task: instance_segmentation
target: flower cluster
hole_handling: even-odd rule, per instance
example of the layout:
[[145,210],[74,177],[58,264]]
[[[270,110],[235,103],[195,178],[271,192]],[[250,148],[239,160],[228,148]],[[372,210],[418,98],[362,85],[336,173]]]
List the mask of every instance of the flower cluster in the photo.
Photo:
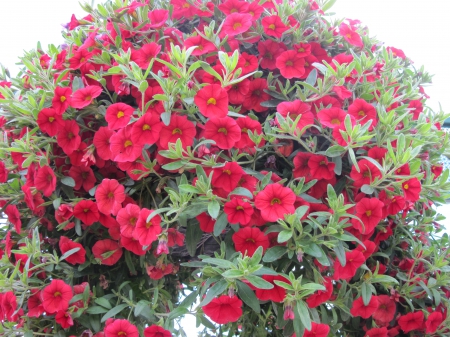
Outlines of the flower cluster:
[[440,126],[448,116],[427,108],[424,87],[432,78],[422,69],[416,70],[401,49],[383,47],[358,20],[330,20],[325,14],[334,1],[203,1],[180,0],[156,1],[112,1],[95,9],[85,4],[88,15],[78,20],[74,15],[65,28],[65,45],[26,53],[21,74],[12,80],[3,67],[0,76],[0,206],[7,222],[0,230],[0,332],[7,334],[61,334],[102,337],[152,337],[187,336],[180,318],[191,313],[204,328],[203,335],[254,336],[323,336],[389,337],[409,334],[439,336],[449,334],[450,273],[447,235],[439,235],[441,217],[434,209],[448,198],[448,175],[438,160],[449,148],[449,139]]

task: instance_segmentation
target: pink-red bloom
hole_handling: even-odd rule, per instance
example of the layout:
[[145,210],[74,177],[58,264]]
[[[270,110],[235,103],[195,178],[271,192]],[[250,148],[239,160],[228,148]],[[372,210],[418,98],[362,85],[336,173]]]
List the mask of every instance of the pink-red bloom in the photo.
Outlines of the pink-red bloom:
[[274,222],[279,219],[283,219],[285,214],[293,214],[295,211],[294,202],[295,204],[296,197],[294,193],[290,188],[284,187],[279,184],[269,184],[260,192],[259,192],[255,198],[255,207],[261,211],[261,215],[263,219],[270,222]]
[[224,21],[222,28],[222,33],[228,36],[234,36],[245,32],[251,27],[252,23],[252,15],[243,13],[233,13],[227,16]]
[[269,246],[269,242],[268,238],[259,228],[255,227],[247,227],[239,229],[239,231],[233,234],[232,239],[235,245],[235,250],[242,253],[243,255],[252,256],[256,250],[260,247],[262,247],[264,252]]
[[206,117],[213,117],[222,118],[227,116],[228,112],[228,96],[227,91],[217,84],[212,84],[204,87],[198,91],[194,98],[194,103],[198,106],[200,113]]
[[99,260],[101,264],[108,266],[112,266],[121,258],[123,251],[117,242],[109,239],[105,239],[96,242],[92,248],[92,252],[95,258]]
[[73,296],[72,288],[62,280],[57,279],[53,279],[50,284],[43,289],[41,293],[42,300],[42,304],[46,312],[50,314],[60,311],[64,311],[68,309],[69,303]]
[[204,313],[213,321],[218,324],[224,324],[232,322],[236,322],[242,315],[242,301],[236,296],[230,297],[226,295],[223,295],[219,297],[214,299],[209,303],[203,307]]
[[125,198],[124,186],[114,179],[103,179],[101,183],[97,188],[95,192],[95,196],[97,203],[99,211],[107,215],[111,214],[115,215],[121,207],[121,205]]
[[67,237],[65,236],[61,236],[59,243],[59,247],[60,249],[62,254],[64,254],[69,251],[76,248],[80,249],[76,252],[72,254],[65,259],[68,263],[75,265],[76,264],[82,264],[85,262],[85,258],[86,252],[83,246],[79,243],[77,243],[71,240]]
[[106,326],[104,330],[104,337],[139,337],[139,332],[136,326],[129,322],[128,320],[124,319],[116,319],[111,323]]
[[72,99],[70,103],[70,107],[71,106],[78,109],[86,108],[85,107],[91,104],[94,99],[101,95],[102,91],[102,88],[98,86],[94,85],[92,86],[87,86],[84,88],[79,89],[72,95]]
[[214,140],[219,148],[224,149],[229,149],[233,148],[236,142],[240,140],[241,136],[241,129],[233,118],[229,117],[220,118],[212,117],[205,123],[205,130],[204,134],[205,138]]
[[105,118],[108,123],[108,127],[112,130],[116,130],[127,126],[132,116],[134,111],[133,107],[127,104],[123,103],[114,103],[109,106],[106,110]]

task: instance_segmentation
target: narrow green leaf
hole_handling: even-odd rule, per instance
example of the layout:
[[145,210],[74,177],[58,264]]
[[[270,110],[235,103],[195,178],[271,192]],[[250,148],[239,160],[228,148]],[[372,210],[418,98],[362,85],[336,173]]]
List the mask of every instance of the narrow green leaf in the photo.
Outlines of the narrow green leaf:
[[275,286],[272,283],[268,282],[261,278],[257,276],[251,275],[247,275],[246,278],[252,285],[259,289],[271,289]]
[[212,200],[208,205],[208,212],[210,216],[214,219],[217,219],[219,215],[220,209],[220,205],[218,201],[214,200]]
[[214,236],[220,236],[222,232],[226,227],[228,223],[227,217],[226,213],[223,212],[217,219],[214,226],[214,233],[213,231]]
[[188,252],[191,256],[195,256],[197,248],[197,245],[201,238],[203,234],[203,233],[198,223],[192,223],[187,226],[186,235],[186,247],[188,251]]
[[372,296],[372,292],[370,287],[366,282],[362,283],[361,292],[361,293],[363,300],[363,302],[365,306],[368,306]]
[[106,321],[109,318],[113,317],[119,313],[126,308],[128,308],[128,305],[126,304],[121,304],[111,309],[102,317],[101,321],[102,323]]
[[256,297],[254,291],[246,284],[238,280],[236,283],[237,287],[237,291],[239,298],[243,300],[245,304],[249,306],[255,313],[259,314],[260,312],[260,305],[259,301]]
[[226,290],[228,286],[228,282],[225,280],[220,280],[220,281],[214,284],[208,291],[204,299],[203,300],[200,304],[200,306],[202,306],[206,305],[212,301],[216,296],[221,294]]
[[287,248],[284,246],[276,246],[269,248],[266,252],[263,257],[263,262],[265,262],[267,263],[275,261],[282,257],[287,251]]
[[302,323],[307,330],[311,330],[312,327],[311,322],[310,314],[309,313],[308,308],[304,302],[300,300],[296,302],[296,309],[298,313],[300,319]]

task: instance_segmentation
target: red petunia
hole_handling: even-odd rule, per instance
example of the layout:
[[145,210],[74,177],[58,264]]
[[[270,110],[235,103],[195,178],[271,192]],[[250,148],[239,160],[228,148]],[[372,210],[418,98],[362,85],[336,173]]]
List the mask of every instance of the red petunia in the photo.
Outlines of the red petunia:
[[134,108],[128,104],[122,103],[114,103],[109,106],[106,110],[105,118],[108,123],[108,127],[112,130],[116,130],[127,126],[134,112]]
[[414,330],[420,330],[423,328],[424,320],[424,315],[422,311],[418,311],[416,312],[412,312],[402,316],[398,319],[398,324],[405,334],[406,333],[407,333]]
[[99,128],[95,133],[93,141],[93,143],[96,149],[96,151],[99,157],[104,160],[109,160],[112,158],[112,154],[110,148],[110,144],[111,138],[115,133],[107,127],[99,127]]
[[320,323],[320,324],[313,322],[311,324],[311,330],[309,330],[305,329],[305,331],[303,335],[303,337],[327,337],[329,333],[330,329],[329,325]]
[[277,111],[285,118],[289,116],[292,120],[296,120],[298,116],[301,116],[297,125],[297,129],[301,130],[308,125],[314,124],[314,115],[312,114],[310,105],[299,100],[295,100],[291,102],[283,102],[277,105]]
[[155,211],[144,208],[142,208],[139,214],[139,218],[138,219],[133,233],[133,237],[138,240],[141,245],[146,246],[150,245],[153,242],[157,240],[158,236],[162,231],[161,224],[161,218],[159,214],[156,215],[147,222],[147,218]]
[[204,138],[213,140],[217,143],[215,145],[221,149],[229,149],[233,148],[236,142],[240,140],[241,136],[241,129],[233,118],[227,117],[221,118],[211,117],[205,124]]
[[123,253],[122,249],[117,242],[109,239],[105,239],[96,242],[92,248],[92,252],[95,258],[99,260],[101,264],[108,266],[114,265],[121,257]]
[[161,327],[156,325],[151,325],[153,326],[146,327],[144,330],[144,336],[147,337],[172,337],[172,336],[171,332]]
[[295,211],[294,202],[295,204],[296,197],[294,193],[290,188],[284,187],[279,184],[268,184],[263,190],[259,192],[255,198],[255,207],[261,211],[261,215],[263,219],[270,222],[274,222],[279,219],[283,219],[285,214],[293,214]]
[[370,185],[376,178],[381,178],[382,174],[376,165],[366,159],[363,159],[358,162],[359,172],[353,165],[350,173],[350,178],[354,180],[353,185],[358,188],[366,184]]
[[230,15],[234,13],[247,13],[249,5],[249,3],[241,1],[235,0],[227,0],[217,6],[219,10],[220,10],[226,15]]
[[161,45],[158,44],[154,42],[149,42],[151,43],[143,44],[142,47],[138,50],[133,52],[132,55],[132,60],[136,62],[140,68],[145,69],[147,69],[152,59],[156,58],[156,57],[159,53],[161,50]]
[[44,194],[44,196],[48,197],[55,191],[56,187],[56,177],[53,171],[48,165],[41,167],[38,169],[34,179],[34,184],[36,188]]
[[223,167],[213,168],[212,185],[217,188],[223,188],[227,192],[231,192],[237,187],[239,182],[241,178],[245,173],[242,168],[238,163],[234,162],[227,162]]
[[71,255],[64,260],[68,262],[69,263],[74,265],[77,264],[83,264],[85,261],[86,252],[83,246],[79,243],[77,243],[71,240],[67,237],[62,235],[59,241],[59,247],[61,251],[62,255],[69,251],[76,248],[79,248],[79,250]]
[[193,123],[187,119],[187,116],[183,116],[172,114],[169,125],[165,125],[163,124],[160,132],[160,136],[158,144],[162,149],[168,149],[169,143],[175,143],[179,138],[184,148],[192,145],[196,134],[196,130]]
[[[254,55],[244,52],[240,54],[236,68],[236,69],[241,68],[242,72],[241,76],[252,72],[258,69],[258,58]],[[228,95],[230,96],[230,92],[228,90]],[[230,98],[230,102],[231,102],[231,98]]]
[[55,109],[51,108],[43,108],[39,113],[36,121],[41,131],[46,133],[52,137],[57,135],[59,130],[64,124],[62,119]]
[[70,155],[74,151],[79,148],[81,142],[81,138],[78,133],[79,133],[79,126],[75,120],[64,120],[62,125],[59,129],[57,136],[57,141],[58,145],[62,148],[65,154]]
[[346,262],[345,266],[342,266],[339,260],[335,262],[335,272],[333,276],[333,280],[346,279],[350,279],[355,275],[357,270],[366,260],[364,256],[361,251],[355,249],[351,251],[345,253],[346,258]]
[[30,317],[35,317],[37,318],[43,314],[45,310],[44,309],[42,302],[41,291],[38,289],[32,289],[31,292],[32,295],[28,298],[28,309],[27,316]]
[[86,64],[93,55],[93,53],[88,51],[87,49],[78,49],[70,59],[69,58],[70,69],[74,69],[72,70],[79,69],[82,65]]
[[[5,208],[4,213],[6,214],[7,218],[14,226],[15,231],[19,234],[21,233],[22,222],[21,221],[21,215],[16,205],[10,204]],[[0,253],[0,259],[1,257],[2,253],[1,255]]]
[[129,203],[124,208],[120,209],[117,214],[116,220],[120,225],[120,232],[122,236],[129,238],[133,238],[133,232],[135,228],[140,212],[140,207],[137,205]]
[[195,217],[198,220],[200,228],[203,232],[208,233],[212,233],[214,229],[214,227],[216,220],[211,217],[208,213],[204,212]]
[[138,144],[132,140],[132,126],[130,125],[119,130],[116,134],[112,135],[110,141],[111,159],[117,162],[131,162],[137,159],[142,153],[143,145]]
[[[250,152],[255,147],[255,143],[251,140],[248,134],[248,130],[255,134],[255,131],[258,135],[262,133],[262,127],[258,120],[255,120],[247,116],[236,119],[236,123],[240,128],[241,132],[241,136],[234,146],[236,148],[241,149],[245,149],[246,152]],[[262,140],[260,144],[256,144],[260,146],[264,144],[264,140]]]
[[72,99],[70,105],[74,108],[81,109],[87,106],[92,103],[92,102],[96,97],[100,96],[102,92],[102,88],[98,86],[94,85],[95,86],[87,86],[84,88],[79,89],[72,95]]
[[368,234],[372,233],[375,228],[379,223],[383,217],[383,211],[384,203],[376,198],[363,198],[357,202],[355,208],[356,212],[356,216],[360,218],[364,225],[364,228],[360,222],[356,220],[352,220],[353,227],[357,229],[363,234]]
[[114,321],[106,326],[104,330],[104,337],[139,337],[139,333],[138,328],[127,320],[125,319],[115,319]]
[[222,88],[220,84],[212,84],[204,87],[198,91],[194,98],[194,103],[198,106],[200,113],[206,117],[215,117],[222,118],[227,116],[228,112],[228,95],[226,90]]
[[224,324],[232,322],[236,322],[242,315],[242,301],[236,296],[230,297],[227,295],[222,295],[221,297],[215,298],[209,303],[202,308],[205,314],[213,321],[218,324]]
[[274,283],[275,280],[284,282],[288,284],[291,284],[289,280],[283,276],[279,275],[265,275],[261,277],[266,281],[274,285],[273,289],[260,289],[256,288],[255,294],[258,299],[262,301],[271,301],[279,303],[283,302],[286,296],[286,289]]
[[375,321],[378,321],[382,323],[388,323],[394,318],[396,310],[396,303],[390,296],[386,295],[380,295],[378,296],[377,296],[379,304],[377,309],[373,314],[372,316]]
[[132,124],[131,137],[133,142],[139,145],[150,145],[156,143],[159,138],[160,131],[162,127],[158,114],[146,113],[138,120]]
[[197,47],[192,53],[193,56],[198,56],[206,54],[217,50],[216,46],[211,42],[199,35],[198,35],[187,38],[184,42],[184,47],[187,49],[193,46],[197,46]]
[[284,24],[281,19],[278,15],[270,15],[272,16],[268,16],[264,17],[261,21],[264,31],[265,34],[276,38],[281,38],[284,32],[285,32],[290,28]]
[[55,316],[55,320],[63,329],[67,329],[74,324],[72,317],[69,312],[65,311],[58,311],[56,315]]
[[258,44],[258,49],[260,60],[260,64],[261,68],[266,69],[272,70],[276,69],[276,60],[281,54],[287,50],[286,46],[282,43],[279,43],[269,39],[270,40],[260,41]]
[[441,312],[435,311],[428,316],[425,323],[426,331],[424,331],[428,334],[432,334],[435,333],[438,328],[442,323],[444,320],[444,318]]
[[85,191],[88,191],[94,187],[96,182],[97,181],[93,171],[90,167],[82,166],[72,166],[69,171],[68,175],[72,178],[74,179],[75,183],[74,189],[79,191],[82,187]]
[[234,224],[239,224],[243,226],[247,225],[250,221],[253,213],[254,212],[253,208],[250,203],[243,201],[240,197],[236,197],[227,202],[224,205],[224,211],[227,215],[228,222]]
[[221,33],[230,37],[233,36],[244,33],[251,27],[252,23],[252,15],[243,13],[233,13],[230,15],[226,16],[223,24]]
[[325,286],[326,290],[319,290],[317,291],[313,294],[308,297],[306,301],[308,305],[309,308],[314,308],[319,306],[319,305],[324,303],[330,299],[334,289],[332,281],[332,279],[328,277],[324,277],[324,281],[323,285]]
[[228,91],[227,93],[228,95],[229,103],[239,105],[243,103],[247,94],[249,93],[250,85],[250,81],[249,79],[245,79],[237,83],[232,85]]
[[356,32],[350,27],[347,24],[343,23],[339,26],[339,35],[340,35],[351,45],[358,47],[363,47],[364,45],[360,35]]
[[326,156],[314,154],[309,157],[308,166],[310,169],[311,176],[315,179],[324,179],[328,180],[332,179],[335,175],[334,171],[335,167],[335,163],[329,162]]
[[372,121],[369,130],[372,130],[377,124],[377,114],[376,110],[374,106],[368,103],[363,99],[355,99],[352,104],[348,108],[348,113],[355,118],[355,120],[362,124],[364,124],[370,120]]
[[269,108],[261,106],[261,103],[266,101],[270,99],[270,95],[265,92],[268,88],[267,80],[263,78],[256,78],[250,82],[249,92],[243,104],[243,107],[248,110],[252,110],[256,112],[262,112],[267,110]]
[[354,317],[359,316],[365,319],[369,318],[377,309],[379,304],[376,296],[372,296],[367,306],[366,304],[365,306],[362,296],[352,302],[353,303],[350,312]]
[[373,328],[369,330],[367,330],[365,335],[363,336],[366,337],[388,337],[388,331],[386,327],[381,327],[383,328]]
[[404,195],[404,198],[408,201],[413,202],[417,201],[420,197],[420,193],[422,188],[421,182],[416,178],[412,178],[402,183],[402,187]]
[[[163,27],[166,22],[167,22],[169,15],[169,11],[164,9],[156,9],[149,11],[148,16],[150,23],[147,27],[157,29]],[[140,4],[144,6],[146,6],[144,4]]]
[[41,292],[42,304],[46,312],[50,314],[60,311],[64,311],[68,309],[69,303],[73,296],[72,288],[62,280],[57,279],[53,279],[49,285],[44,288]]
[[324,127],[328,127],[333,129],[341,126],[344,125],[344,121],[347,114],[343,109],[337,108],[331,107],[333,108],[324,109],[320,110],[317,114],[317,116],[319,120]]
[[232,239],[235,245],[235,250],[242,253],[243,255],[252,256],[256,250],[260,247],[262,247],[264,252],[269,246],[269,242],[268,238],[259,228],[255,227],[246,227],[241,229],[233,234]]
[[301,78],[305,72],[304,66],[305,62],[304,58],[298,55],[297,51],[293,50],[288,50],[279,55],[276,60],[276,67],[279,69],[282,76],[288,79],[297,78]]
[[82,200],[74,207],[73,216],[74,216],[82,221],[85,225],[89,226],[98,221],[100,216],[99,213],[98,208],[96,203],[91,200]]
[[103,179],[101,183],[97,188],[95,192],[95,196],[97,203],[99,211],[107,215],[111,214],[116,215],[118,211],[121,207],[122,202],[124,201],[126,196],[124,190],[124,186],[115,179]]

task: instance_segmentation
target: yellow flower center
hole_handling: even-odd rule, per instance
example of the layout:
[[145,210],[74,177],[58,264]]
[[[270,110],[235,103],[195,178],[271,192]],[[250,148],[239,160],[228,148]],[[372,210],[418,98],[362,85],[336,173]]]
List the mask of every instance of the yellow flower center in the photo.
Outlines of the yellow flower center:
[[208,106],[209,105],[211,104],[216,105],[216,99],[214,98],[209,98],[207,102]]
[[143,125],[142,129],[143,131],[148,130],[152,129],[151,128],[150,125],[146,124],[144,125]]
[[278,198],[273,198],[270,203],[272,205],[277,204],[281,204],[281,200]]
[[372,213],[371,210],[368,210],[365,212],[366,216],[370,217]]
[[406,184],[402,187],[407,190],[409,187],[409,186],[410,185]]
[[331,120],[331,124],[335,125],[339,125],[341,123],[339,119],[335,118]]
[[117,118],[121,118],[124,117],[124,112],[123,111],[119,111],[117,114]]
[[275,30],[276,27],[275,24],[271,24],[267,27],[270,28],[268,29]]
[[238,22],[237,22],[233,24],[233,29],[235,30],[243,26],[242,25],[242,24]]
[[61,102],[65,102],[66,98],[65,96],[61,96],[60,99]]
[[133,145],[132,141],[130,140],[126,140],[124,144],[124,147],[128,147]]
[[226,135],[227,135],[227,131],[226,128],[221,128],[217,131]]
[[182,134],[182,132],[179,128],[175,128],[172,132],[173,136],[175,134]]
[[54,117],[49,117],[49,122],[52,122],[56,119]]

